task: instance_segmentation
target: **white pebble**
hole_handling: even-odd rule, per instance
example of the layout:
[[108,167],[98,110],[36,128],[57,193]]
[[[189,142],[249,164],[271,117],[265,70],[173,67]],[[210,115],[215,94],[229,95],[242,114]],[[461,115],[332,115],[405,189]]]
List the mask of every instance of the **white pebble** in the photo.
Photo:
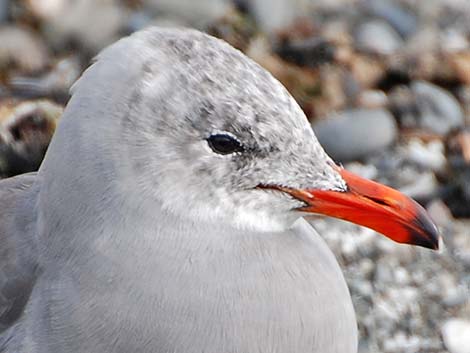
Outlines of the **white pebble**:
[[441,329],[442,334],[445,346],[449,351],[451,353],[470,353],[470,321],[468,320],[454,318],[445,322]]

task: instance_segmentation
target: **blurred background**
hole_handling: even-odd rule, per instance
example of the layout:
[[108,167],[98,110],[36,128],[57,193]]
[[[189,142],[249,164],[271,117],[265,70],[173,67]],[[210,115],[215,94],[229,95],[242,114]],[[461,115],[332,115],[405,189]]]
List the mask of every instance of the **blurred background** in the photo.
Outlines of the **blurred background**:
[[470,0],[112,0],[0,0],[0,178],[37,169],[69,97],[69,88],[100,50],[117,39],[150,25],[194,27],[226,40],[266,68],[285,85],[304,110],[323,146],[334,159],[356,173],[392,186],[413,197],[426,207],[442,231],[444,244],[441,253],[395,244],[367,229],[339,221],[320,219],[311,221],[335,253],[346,275],[358,317],[360,336],[360,352],[403,352],[470,353]]

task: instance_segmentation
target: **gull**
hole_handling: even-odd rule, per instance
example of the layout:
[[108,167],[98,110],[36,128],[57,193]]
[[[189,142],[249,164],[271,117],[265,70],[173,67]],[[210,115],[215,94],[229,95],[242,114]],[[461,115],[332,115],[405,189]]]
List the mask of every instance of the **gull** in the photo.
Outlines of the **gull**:
[[263,68],[223,41],[194,30],[151,28],[131,35],[106,48],[72,88],[72,95],[38,172],[0,181],[0,351],[7,353],[271,353],[276,352],[357,353],[357,325],[350,295],[338,263],[326,244],[302,216],[314,213],[339,218],[372,228],[398,242],[437,249],[438,232],[421,206],[397,191],[359,177],[336,165],[321,148],[302,110],[284,87]]

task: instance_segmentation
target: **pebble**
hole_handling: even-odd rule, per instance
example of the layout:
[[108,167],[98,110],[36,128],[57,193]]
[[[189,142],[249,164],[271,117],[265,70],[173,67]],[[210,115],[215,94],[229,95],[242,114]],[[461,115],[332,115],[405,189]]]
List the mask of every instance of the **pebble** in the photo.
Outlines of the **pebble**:
[[434,140],[426,144],[422,140],[416,139],[411,139],[404,147],[403,145],[401,151],[406,161],[413,163],[422,168],[436,172],[442,171],[446,166],[447,161],[444,152],[444,143],[440,140]]
[[372,240],[377,234],[369,229],[365,229],[362,231],[345,233],[341,241],[341,251],[343,255],[347,259],[352,260],[357,258],[359,254],[367,254],[369,246]]
[[355,110],[347,110],[329,118],[320,121],[314,124],[313,128],[320,142],[330,156],[335,160],[345,162],[359,159],[382,151],[392,144],[396,138],[398,133],[396,124],[394,119],[388,111],[379,109],[374,110],[359,109]]
[[422,26],[408,38],[404,48],[405,53],[413,55],[417,59],[424,53],[434,53],[439,49],[440,45],[439,39],[440,31],[434,24],[430,23]]
[[457,92],[458,98],[460,102],[461,100],[465,113],[463,113],[467,116],[465,121],[466,125],[470,125],[470,53],[468,56],[468,62],[466,65],[468,66],[467,73],[467,78],[466,85],[460,87]]
[[430,202],[430,204],[426,207],[427,211],[431,218],[438,226],[442,227],[446,227],[450,225],[453,220],[452,214],[449,209],[441,199],[437,199]]
[[383,91],[377,90],[367,90],[360,92],[357,98],[357,103],[361,108],[370,109],[374,109],[383,108],[387,105],[388,101],[387,95]]
[[357,162],[350,162],[352,163],[347,163],[345,167],[350,171],[364,178],[369,179],[376,179],[378,175],[378,171],[376,167],[372,164],[364,164]]
[[153,17],[149,12],[144,10],[139,10],[141,11],[136,11],[131,13],[127,20],[126,27],[126,29],[128,33],[132,33],[136,31],[138,31],[148,26],[150,26],[155,19]]
[[381,18],[391,25],[401,36],[406,37],[412,34],[416,31],[418,25],[416,16],[411,12],[401,7],[399,3],[395,1],[383,0],[367,0],[363,2],[366,9],[371,15]]
[[375,273],[375,282],[385,284],[389,283],[393,283],[394,277],[392,269],[388,266],[382,266],[384,265],[380,266],[377,266]]
[[15,76],[11,77],[8,83],[11,88],[15,93],[23,97],[27,97],[31,98],[36,97],[53,96],[61,98],[65,101],[68,100],[69,90],[73,84],[78,78],[81,72],[81,67],[78,58],[73,56],[69,56],[58,60],[49,71],[37,77],[25,76]]
[[356,46],[361,50],[375,54],[384,55],[390,55],[396,52],[403,45],[403,41],[398,33],[387,22],[379,20],[374,20],[360,24],[355,34]]
[[368,55],[364,55],[359,53],[354,53],[350,61],[351,73],[355,79],[359,82],[362,88],[373,89],[384,76],[385,74],[385,66],[384,61]]
[[312,37],[305,40],[301,40],[290,42],[283,42],[276,50],[277,54],[287,61],[297,65],[315,68],[325,63],[332,62],[335,54],[335,49],[333,45],[323,38],[319,37]]
[[365,90],[360,92],[357,98],[357,102],[360,107],[368,109],[372,109],[383,108],[387,105],[388,101],[388,97],[383,91],[377,90]]
[[[454,237],[453,239],[455,246],[455,256],[457,261],[462,264],[465,268],[470,269],[470,238],[468,235],[468,230],[470,226],[469,224],[461,223],[455,223],[458,225],[457,230],[461,232],[467,236]],[[470,272],[468,269],[465,276],[463,282],[466,283],[467,293],[467,297],[470,304]],[[469,304],[469,310],[470,308]]]
[[200,0],[196,1],[192,0],[142,0],[145,7],[152,13],[159,16],[171,19],[175,19],[179,22],[181,22],[187,26],[191,26],[199,29],[203,29],[207,26],[228,13],[232,8],[232,3],[228,0]]
[[[269,34],[287,27],[294,23],[294,21],[301,13],[299,6],[300,1],[284,0],[250,0],[251,9],[258,24],[263,31]],[[266,11],[266,7],[271,10]]]
[[445,306],[449,307],[453,307],[465,304],[470,301],[470,288],[467,288],[464,284],[460,284],[448,288],[445,292],[445,296],[442,301]]
[[374,271],[375,266],[372,260],[368,258],[364,258],[360,260],[359,265],[359,269],[361,273],[366,278],[368,278],[372,276]]
[[384,347],[384,351],[388,353],[401,353],[405,352],[410,353],[418,353],[421,347],[421,341],[419,337],[415,336],[408,336],[402,331],[398,331],[394,336],[385,340]]
[[8,16],[9,10],[9,5],[10,7],[9,1],[11,0],[0,0],[0,24],[1,24],[6,21]]
[[[454,54],[448,57],[455,70],[458,78],[461,82],[467,85],[466,87],[470,86],[470,50],[466,50],[468,51]],[[466,108],[470,110],[469,106]]]
[[439,43],[441,43],[441,48],[444,52],[449,53],[467,51],[469,47],[469,42],[465,34],[460,31],[453,29],[449,29],[440,33],[440,38]]
[[18,68],[23,72],[35,72],[44,68],[47,64],[49,60],[49,55],[48,50],[41,38],[29,30],[24,28],[10,25],[0,26],[0,69],[8,65],[12,64]]
[[371,297],[373,293],[373,289],[372,284],[368,281],[358,281],[353,284],[355,292],[361,296],[367,297]]
[[11,101],[2,102],[0,106],[0,176],[6,177],[37,170],[55,129],[57,122],[63,111],[63,107],[47,100],[38,100],[34,101],[25,101],[21,102]]
[[394,271],[394,276],[395,280],[398,285],[408,285],[410,281],[410,277],[408,271],[403,267],[397,267]]
[[449,351],[451,353],[470,353],[470,321],[468,320],[457,318],[453,318],[446,321],[442,326],[441,331],[445,346]]
[[76,0],[72,1],[64,0],[27,0],[32,13],[36,15],[42,22],[45,28],[44,33],[48,38],[50,42],[59,47],[70,41],[78,42],[82,47],[94,53],[98,52],[105,46],[113,42],[119,38],[119,32],[125,28],[128,16],[128,11],[116,1],[102,0]]
[[49,16],[56,16],[60,14],[62,10],[67,6],[67,0],[25,0],[24,2],[29,10],[31,11],[33,15],[41,18]]
[[453,129],[462,126],[464,122],[463,112],[457,99],[451,94],[439,87],[430,83],[423,81],[417,81],[412,83],[411,88],[416,98],[416,102],[419,113],[419,119],[420,126],[429,130],[435,133],[445,135]]
[[412,183],[399,188],[400,191],[406,195],[412,198],[420,200],[429,200],[434,197],[438,190],[439,184],[436,178],[434,173],[430,172],[424,172],[419,175]]
[[386,324],[393,324],[397,323],[401,319],[401,315],[397,308],[395,303],[388,298],[376,298],[375,303],[376,317],[380,320],[386,320],[391,321]]

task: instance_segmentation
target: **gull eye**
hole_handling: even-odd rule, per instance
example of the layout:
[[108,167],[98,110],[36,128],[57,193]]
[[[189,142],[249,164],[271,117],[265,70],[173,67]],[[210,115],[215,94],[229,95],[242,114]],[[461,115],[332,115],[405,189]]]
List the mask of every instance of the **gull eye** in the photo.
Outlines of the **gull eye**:
[[243,147],[239,141],[233,137],[229,135],[225,134],[214,134],[207,138],[207,141],[210,148],[216,153],[224,155],[231,154],[237,152],[243,152]]

